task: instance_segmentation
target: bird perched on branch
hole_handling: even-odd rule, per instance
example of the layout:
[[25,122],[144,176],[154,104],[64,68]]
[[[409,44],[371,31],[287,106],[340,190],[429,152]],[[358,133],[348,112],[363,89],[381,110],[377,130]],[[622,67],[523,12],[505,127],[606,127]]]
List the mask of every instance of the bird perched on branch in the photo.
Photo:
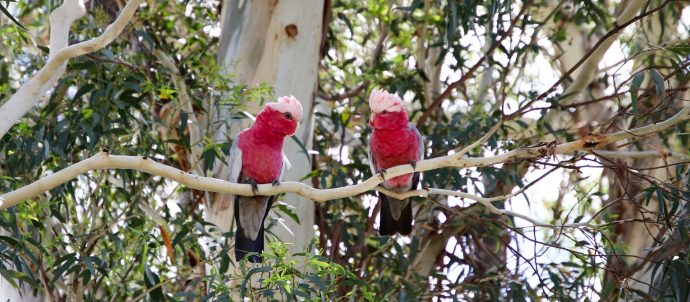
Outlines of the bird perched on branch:
[[[229,161],[229,180],[239,183],[247,183],[252,185],[254,191],[258,190],[257,184],[271,183],[277,185],[282,179],[287,162],[283,152],[283,146],[284,138],[295,133],[302,116],[302,107],[299,101],[293,97],[280,97],[276,103],[267,103],[257,117],[254,124],[249,128],[241,132],[233,142],[230,152]],[[262,262],[260,255],[264,247],[264,221],[276,196],[254,196],[248,197],[236,195],[234,199],[234,215],[237,226],[235,238],[235,256],[238,261],[242,259],[250,253],[257,253],[248,256],[248,260],[253,263]]]
[[[399,96],[380,90],[373,90],[369,99],[369,103],[372,113],[370,125],[373,129],[370,141],[369,152],[369,161],[372,173],[381,173],[385,180],[382,184],[385,188],[398,193],[403,193],[417,188],[420,176],[419,172],[408,174],[386,179],[384,169],[404,164],[411,164],[414,168],[417,162],[423,158],[424,150],[423,139],[416,127],[410,122],[402,100]],[[394,235],[398,233],[405,235],[410,235],[412,228],[412,210],[410,199],[398,200],[379,193],[380,203],[380,223],[379,234],[384,235]]]

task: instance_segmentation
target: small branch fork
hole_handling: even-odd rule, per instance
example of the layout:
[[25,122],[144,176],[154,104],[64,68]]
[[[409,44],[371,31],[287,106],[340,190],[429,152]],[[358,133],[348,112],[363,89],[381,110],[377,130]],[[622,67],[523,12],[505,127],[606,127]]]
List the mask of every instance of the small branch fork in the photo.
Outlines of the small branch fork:
[[[427,196],[431,194],[449,195],[474,200],[485,206],[493,213],[518,217],[542,227],[597,227],[590,224],[591,220],[585,222],[555,226],[541,223],[522,214],[496,208],[490,202],[503,200],[521,193],[521,191],[502,196],[487,198],[461,192],[432,188],[408,192],[401,195],[386,190],[378,185],[384,181],[380,173],[356,185],[327,189],[316,189],[300,182],[283,182],[278,185],[270,184],[260,184],[255,193],[251,185],[234,183],[215,178],[193,175],[142,156],[132,156],[112,155],[104,151],[19,189],[0,195],[0,210],[8,208],[58,186],[80,175],[93,170],[118,169],[131,169],[167,178],[194,189],[214,192],[235,194],[244,196],[263,195],[267,196],[283,193],[297,194],[316,202],[320,202],[359,195],[371,190],[378,190],[386,194],[399,199],[412,196]],[[521,160],[530,160],[582,150],[592,153],[602,153],[595,149],[611,143],[656,133],[690,119],[690,107],[685,107],[667,120],[638,128],[604,135],[589,135],[580,140],[561,144],[547,143],[520,148],[499,155],[484,157],[464,157],[466,150],[455,154],[419,161],[414,168],[409,164],[388,168],[385,176],[394,177],[418,171],[425,171],[448,167],[466,168],[473,167],[480,167]],[[666,156],[660,152],[658,156]],[[486,139],[487,135],[479,141]]]

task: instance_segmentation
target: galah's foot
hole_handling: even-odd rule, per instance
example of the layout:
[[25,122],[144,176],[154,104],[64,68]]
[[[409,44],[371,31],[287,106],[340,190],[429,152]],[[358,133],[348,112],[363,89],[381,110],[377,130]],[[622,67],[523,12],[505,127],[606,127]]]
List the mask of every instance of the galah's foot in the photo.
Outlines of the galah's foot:
[[278,186],[280,185],[280,181],[279,180],[275,180],[272,182],[272,186]]
[[253,180],[250,180],[250,184],[252,187],[252,191],[255,196],[257,195],[258,189],[259,191],[258,185],[255,180],[251,179]]
[[383,180],[385,180],[386,169],[385,168],[381,168],[380,170],[379,168],[379,173]]
[[410,164],[413,168],[413,172],[414,171],[416,170],[416,166],[417,162],[416,160],[412,160],[411,159]]

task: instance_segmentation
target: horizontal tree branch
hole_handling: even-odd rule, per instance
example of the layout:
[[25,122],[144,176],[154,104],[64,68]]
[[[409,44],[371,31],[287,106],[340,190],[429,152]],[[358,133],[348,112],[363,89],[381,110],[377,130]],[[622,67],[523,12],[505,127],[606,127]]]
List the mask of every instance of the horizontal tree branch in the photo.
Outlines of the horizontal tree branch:
[[[585,150],[600,154],[605,151],[592,149],[623,140],[652,134],[665,130],[690,118],[690,107],[685,107],[673,116],[664,121],[633,129],[604,135],[590,135],[576,141],[560,144],[553,142],[519,148],[499,155],[484,157],[465,157],[463,152],[456,154],[424,160],[417,163],[415,168],[408,164],[389,168],[384,175],[378,174],[356,185],[327,189],[316,189],[305,184],[297,182],[283,182],[278,185],[266,184],[259,185],[256,195],[274,195],[284,193],[294,193],[317,202],[355,196],[375,189],[397,198],[437,194],[461,197],[477,201],[494,213],[522,218],[537,226],[546,227],[598,227],[590,224],[591,220],[579,223],[560,225],[543,224],[530,217],[512,211],[498,209],[491,204],[492,201],[503,200],[521,193],[521,190],[504,196],[487,198],[461,192],[439,189],[427,189],[398,194],[377,186],[387,178],[408,174],[417,171],[425,171],[447,167],[467,168],[472,167],[480,167],[521,160],[527,160]],[[107,152],[101,152],[88,159],[82,161],[19,189],[0,195],[0,209],[6,209],[19,203],[58,186],[80,175],[93,170],[116,169],[131,169],[167,178],[187,186],[193,189],[249,196],[255,195],[250,184],[240,184],[214,178],[194,175],[141,156],[131,156],[111,155]]]
[[674,152],[663,150],[631,151],[623,150],[618,150],[614,151],[608,150],[598,150],[593,153],[600,156],[611,159],[634,159],[655,158],[659,157],[666,158],[671,158],[681,160],[690,160],[690,155],[677,152]]

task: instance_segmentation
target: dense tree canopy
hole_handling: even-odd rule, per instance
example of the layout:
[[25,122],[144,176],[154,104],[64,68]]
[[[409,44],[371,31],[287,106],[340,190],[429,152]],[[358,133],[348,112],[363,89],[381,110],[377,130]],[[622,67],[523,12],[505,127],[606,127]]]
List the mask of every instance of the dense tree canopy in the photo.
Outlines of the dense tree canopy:
[[[248,121],[260,104],[276,99],[271,82],[247,84],[221,66],[217,58],[226,29],[219,22],[238,1],[145,1],[117,39],[103,48],[68,61],[66,72],[0,139],[0,298],[11,297],[11,287],[24,297],[41,296],[51,300],[250,300],[367,301],[467,300],[568,301],[630,299],[688,301],[690,294],[690,259],[687,223],[690,197],[689,141],[690,9],[687,2],[663,0],[569,1],[437,0],[330,0],[323,2],[316,91],[308,102],[313,123],[301,124],[314,134],[311,143],[293,139],[301,149],[291,165],[308,166],[312,172],[297,177],[317,189],[339,188],[375,181],[366,155],[370,136],[368,96],[377,87],[403,97],[412,121],[426,139],[421,190],[414,193],[415,224],[412,236],[379,236],[377,230],[379,207],[374,191],[315,203],[314,217],[306,217],[289,204],[278,202],[271,210],[278,215],[266,221],[268,244],[262,265],[232,260],[234,231],[220,232],[205,217],[216,195],[141,169],[90,169],[34,197],[7,208],[2,205],[8,194],[98,154],[138,156],[129,162],[152,161],[196,175],[220,178],[233,137],[224,129],[234,121]],[[0,48],[0,106],[4,105],[49,61],[49,16],[59,1],[4,1]],[[69,36],[70,45],[99,36],[115,20],[127,1],[87,1],[86,16],[73,22]],[[288,221],[314,221],[315,235],[299,253],[292,253],[290,243],[271,235],[271,229]],[[309,31],[288,23],[283,34],[292,37]]]

